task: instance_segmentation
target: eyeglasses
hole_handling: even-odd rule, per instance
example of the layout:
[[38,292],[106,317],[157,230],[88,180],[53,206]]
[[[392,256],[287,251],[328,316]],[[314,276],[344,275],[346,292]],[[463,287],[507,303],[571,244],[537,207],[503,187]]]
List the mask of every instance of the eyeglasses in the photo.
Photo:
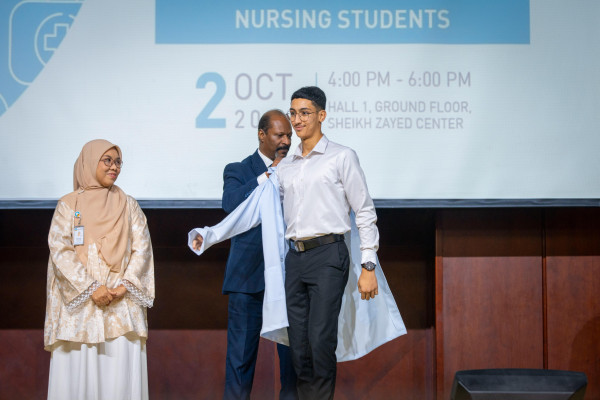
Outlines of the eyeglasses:
[[119,158],[118,158],[114,160],[110,157],[106,157],[106,158],[99,160],[101,161],[105,164],[104,165],[110,168],[113,164],[119,169],[121,169],[123,165],[123,161]]
[[290,111],[286,114],[290,121],[294,121],[297,115],[301,119],[299,120],[304,121],[308,120],[309,116],[314,113],[317,113],[315,112],[311,112],[304,110],[301,111],[297,113],[294,111]]

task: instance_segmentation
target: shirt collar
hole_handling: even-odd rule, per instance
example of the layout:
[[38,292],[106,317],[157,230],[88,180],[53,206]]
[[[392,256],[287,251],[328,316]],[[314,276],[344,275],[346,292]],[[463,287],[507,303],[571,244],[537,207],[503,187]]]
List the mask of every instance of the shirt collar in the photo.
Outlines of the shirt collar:
[[[323,134],[323,135],[319,141],[312,150],[306,157],[307,157],[314,152],[323,154],[326,150],[327,146],[329,142],[328,138]],[[294,155],[295,159],[297,157],[302,158],[302,143],[300,143],[297,147],[295,151]]]
[[265,164],[267,168],[273,163],[273,160],[266,156],[258,149],[258,153],[261,158]]

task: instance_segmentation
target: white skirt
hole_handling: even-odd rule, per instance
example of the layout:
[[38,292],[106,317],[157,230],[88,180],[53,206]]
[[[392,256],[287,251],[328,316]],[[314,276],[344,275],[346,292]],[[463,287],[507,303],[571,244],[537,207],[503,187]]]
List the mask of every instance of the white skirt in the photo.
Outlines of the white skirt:
[[71,342],[60,342],[56,344],[51,354],[49,378],[48,399],[55,400],[83,399],[88,400],[127,400],[148,399],[148,385],[147,362],[145,339],[137,337],[133,338],[121,337],[98,344],[90,344]]

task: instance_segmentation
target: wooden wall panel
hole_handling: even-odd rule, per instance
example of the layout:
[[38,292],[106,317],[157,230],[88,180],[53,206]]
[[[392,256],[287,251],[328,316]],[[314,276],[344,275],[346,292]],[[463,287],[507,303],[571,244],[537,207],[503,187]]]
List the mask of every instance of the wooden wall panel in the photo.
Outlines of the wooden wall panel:
[[22,399],[41,400],[47,398],[50,353],[43,350],[43,329],[0,329],[0,399]]
[[338,370],[334,400],[354,400],[358,399],[381,400],[395,399],[412,400],[433,400],[434,392],[433,333],[432,328],[423,330],[410,330],[408,334],[383,345],[368,355],[358,360],[341,363],[338,363]]
[[[168,400],[205,399],[221,399],[223,395],[225,376],[226,330],[152,330],[147,345],[148,357],[149,389],[151,398]],[[274,370],[276,349],[272,342],[262,339],[260,343],[252,395],[252,399],[274,400],[278,398],[279,385],[275,383],[275,377]]]
[[444,210],[439,213],[436,277],[437,340],[436,338],[438,399],[449,399],[455,371],[467,369],[502,368],[543,368],[543,313],[541,212],[537,210]]
[[39,329],[43,327],[45,312],[45,300],[47,264],[49,255],[47,240],[50,223],[54,210],[0,210],[0,291],[3,295],[4,300],[0,303],[0,329]]
[[547,296],[548,300],[547,313],[548,368],[579,371],[585,372],[588,378],[588,386],[585,399],[600,399],[600,295],[600,220],[600,209],[591,209],[573,210],[560,209],[547,211],[546,225],[547,273]]

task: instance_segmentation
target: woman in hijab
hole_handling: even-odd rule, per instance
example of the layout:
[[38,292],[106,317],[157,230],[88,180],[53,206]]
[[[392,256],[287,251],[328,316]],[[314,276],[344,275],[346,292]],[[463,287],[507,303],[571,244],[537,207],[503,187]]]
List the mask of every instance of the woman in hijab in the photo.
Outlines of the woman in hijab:
[[148,399],[148,392],[146,349],[145,344],[148,332],[146,310],[154,304],[154,273],[152,249],[146,218],[135,199],[125,194],[115,183],[123,164],[120,148],[105,140],[94,140],[85,144],[74,166],[74,191],[59,199],[51,224],[48,241],[50,250],[47,280],[47,300],[44,336],[45,349],[51,352],[48,399]]

